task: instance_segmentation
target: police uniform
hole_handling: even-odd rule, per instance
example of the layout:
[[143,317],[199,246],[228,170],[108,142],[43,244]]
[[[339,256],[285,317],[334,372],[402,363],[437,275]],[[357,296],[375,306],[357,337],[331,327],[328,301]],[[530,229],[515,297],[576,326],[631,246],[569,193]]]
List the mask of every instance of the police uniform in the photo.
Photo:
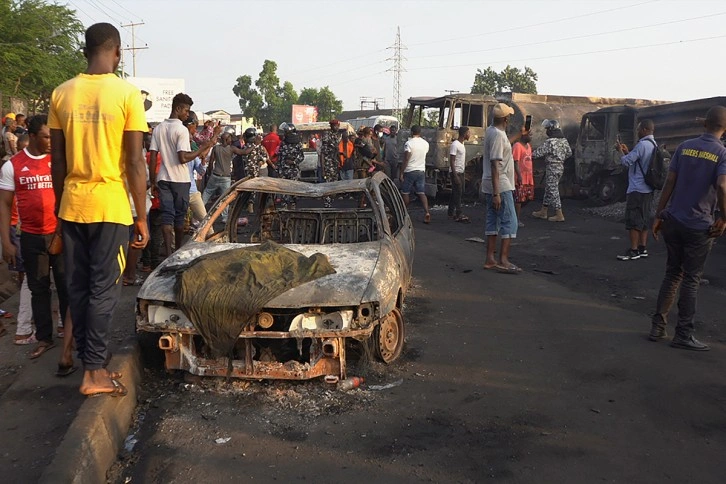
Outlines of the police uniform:
[[[332,182],[338,180],[338,150],[341,140],[341,136],[337,130],[335,131],[332,130],[323,134],[321,151],[323,162],[323,177],[326,182]],[[324,207],[328,208],[332,206],[332,197],[326,196],[324,199]]]
[[259,177],[260,167],[266,163],[269,158],[263,145],[254,144],[250,153],[245,156],[244,164],[245,168],[246,176]]

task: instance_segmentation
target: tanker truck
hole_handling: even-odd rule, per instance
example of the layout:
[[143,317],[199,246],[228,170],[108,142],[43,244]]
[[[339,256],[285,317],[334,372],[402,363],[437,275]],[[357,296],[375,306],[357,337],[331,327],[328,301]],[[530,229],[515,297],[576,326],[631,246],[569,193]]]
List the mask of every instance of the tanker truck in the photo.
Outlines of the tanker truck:
[[[545,119],[558,119],[566,137],[572,146],[576,145],[583,115],[601,107],[622,104],[630,104],[635,106],[648,105],[654,102],[645,100],[511,93],[499,94],[495,97],[477,94],[456,93],[440,97],[414,97],[409,99],[399,138],[401,144],[408,138],[410,127],[417,124],[422,126],[422,137],[428,141],[430,146],[426,161],[426,194],[430,197],[449,193],[451,188],[449,173],[449,145],[459,136],[457,131],[460,126],[469,126],[470,138],[465,144],[466,151],[465,196],[478,196],[481,182],[482,139],[486,129],[491,123],[491,109],[497,102],[503,102],[511,106],[515,112],[509,123],[508,136],[520,130],[526,116],[531,115],[533,119],[531,133],[533,148],[545,142],[546,134],[540,123]],[[566,171],[561,186],[561,192],[564,196],[581,194],[581,190],[574,183],[574,159],[569,159],[566,164]],[[540,189],[544,176],[544,162],[536,159],[534,165],[536,189]],[[425,126],[425,120],[432,118],[426,114],[436,112],[436,126]]]
[[632,149],[637,140],[637,125],[641,119],[651,119],[655,125],[654,136],[658,144],[672,153],[682,141],[702,135],[705,115],[709,108],[716,105],[726,106],[726,97],[715,97],[681,102],[642,106],[628,104],[603,108],[593,112],[586,113],[581,122],[580,135],[574,149],[576,182],[581,191],[589,195],[592,200],[600,204],[610,204],[624,199],[628,183],[627,172],[620,162],[621,156],[614,147],[618,139]]

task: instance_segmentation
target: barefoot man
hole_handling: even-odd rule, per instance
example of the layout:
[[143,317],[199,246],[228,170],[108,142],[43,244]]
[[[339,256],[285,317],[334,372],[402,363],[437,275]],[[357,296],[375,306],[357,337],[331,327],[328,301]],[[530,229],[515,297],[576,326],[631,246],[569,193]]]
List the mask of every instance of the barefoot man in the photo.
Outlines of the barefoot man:
[[132,218],[126,184],[136,207],[145,207],[146,173],[142,152],[143,134],[147,129],[143,102],[139,89],[114,75],[120,62],[120,38],[118,30],[109,23],[93,24],[86,32],[84,53],[88,64],[86,71],[56,88],[52,95],[48,125],[51,130],[52,182],[56,193],[56,208],[62,227],[68,296],[77,351],[85,369],[79,392],[85,395],[107,394],[113,396],[124,396],[128,392],[119,380],[121,375],[109,373],[106,368],[108,336],[114,310],[119,297],[129,238],[129,225],[134,225],[133,248],[142,249],[149,239],[145,211],[140,211],[135,223]]

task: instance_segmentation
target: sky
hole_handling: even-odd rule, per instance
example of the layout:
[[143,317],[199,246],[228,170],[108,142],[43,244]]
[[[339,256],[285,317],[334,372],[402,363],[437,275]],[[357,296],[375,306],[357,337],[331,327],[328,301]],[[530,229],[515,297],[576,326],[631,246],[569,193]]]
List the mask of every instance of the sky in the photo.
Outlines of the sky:
[[[540,94],[654,99],[676,101],[726,95],[726,28],[726,1],[611,0],[607,1],[453,1],[420,0],[416,1],[218,0],[58,0],[74,10],[85,26],[104,21],[117,25],[144,22],[135,28],[136,46],[149,48],[136,51],[136,71],[138,77],[185,78],[186,91],[193,99],[196,112],[223,109],[233,114],[241,111],[232,89],[238,77],[247,74],[256,79],[265,59],[276,61],[281,81],[290,81],[296,89],[329,87],[349,110],[360,109],[360,97],[380,98],[380,108],[394,108],[393,48],[398,28],[401,37],[404,71],[401,75],[402,108],[410,96],[444,96],[447,90],[469,92],[477,69],[530,66],[538,75],[537,87]],[[131,28],[120,28],[123,46],[132,46]],[[126,72],[132,72],[130,55],[126,55]]]

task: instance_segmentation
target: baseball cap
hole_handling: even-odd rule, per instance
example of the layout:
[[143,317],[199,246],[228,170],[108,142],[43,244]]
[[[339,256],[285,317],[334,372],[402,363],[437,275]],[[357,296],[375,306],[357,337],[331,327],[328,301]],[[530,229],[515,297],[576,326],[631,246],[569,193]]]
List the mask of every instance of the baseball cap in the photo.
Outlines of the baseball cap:
[[492,110],[492,116],[495,118],[503,118],[514,114],[514,109],[504,103],[497,103]]

